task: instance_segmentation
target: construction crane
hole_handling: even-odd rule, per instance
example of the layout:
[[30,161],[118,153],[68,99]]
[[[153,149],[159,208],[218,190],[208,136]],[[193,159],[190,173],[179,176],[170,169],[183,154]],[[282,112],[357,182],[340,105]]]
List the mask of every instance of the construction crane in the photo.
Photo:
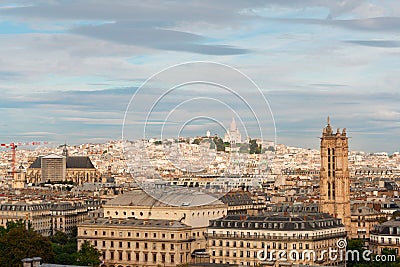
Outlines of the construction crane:
[[12,162],[11,169],[12,175],[14,175],[16,166],[16,148],[19,146],[36,146],[44,144],[48,144],[48,142],[38,142],[34,141],[36,142],[15,142],[7,144],[4,143],[0,144],[1,147],[10,148],[11,148],[12,154]]

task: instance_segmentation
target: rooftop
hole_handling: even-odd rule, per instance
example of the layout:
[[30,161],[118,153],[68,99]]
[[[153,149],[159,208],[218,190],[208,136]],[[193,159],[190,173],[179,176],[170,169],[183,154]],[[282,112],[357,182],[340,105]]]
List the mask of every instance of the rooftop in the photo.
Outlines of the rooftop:
[[183,228],[192,229],[187,225],[175,220],[171,220],[149,219],[132,219],[134,218],[126,219],[116,219],[100,218],[96,218],[98,219],[93,219],[89,221],[86,221],[80,225],[87,225],[106,226],[114,226],[119,227],[117,226],[128,227],[135,227],[156,228]]
[[180,187],[168,187],[165,189],[154,192],[152,192],[152,196],[147,193],[142,189],[138,189],[127,192],[109,201],[105,206],[174,206],[178,206],[189,207],[205,205],[224,205],[224,203],[214,197],[198,191]]

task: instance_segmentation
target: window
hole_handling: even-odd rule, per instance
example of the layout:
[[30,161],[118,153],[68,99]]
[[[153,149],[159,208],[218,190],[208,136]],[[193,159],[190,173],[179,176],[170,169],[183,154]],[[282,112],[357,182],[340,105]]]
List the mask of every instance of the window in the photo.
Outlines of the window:
[[172,251],[174,248],[174,244],[171,244],[170,246]]
[[171,239],[174,239],[174,234],[171,234]]
[[122,242],[119,242],[119,247],[122,248],[123,244],[122,246]]
[[148,233],[145,233],[145,238],[149,237],[148,236]]
[[172,255],[171,253],[170,258],[171,263],[174,263],[175,259],[173,253]]
[[136,242],[136,249],[140,248],[139,247],[139,242]]
[[129,252],[127,252],[127,260],[130,261],[131,261],[131,253]]
[[165,250],[165,244],[163,242],[161,248],[162,246],[162,250]]
[[162,254],[162,263],[165,263],[165,254]]
[[94,234],[97,235],[97,231],[94,231]]
[[148,259],[148,254],[146,253],[144,253],[144,261],[146,261],[147,263]]
[[147,249],[148,247],[147,243],[144,243],[144,248]]
[[113,260],[114,258],[114,253],[112,250],[110,253],[110,259]]
[[114,242],[112,241],[110,241],[110,247],[114,247]]
[[157,254],[155,253],[153,253],[153,262],[156,262],[157,260]]
[[119,260],[122,260],[122,252],[121,251],[117,254],[119,254]]
[[131,247],[131,243],[129,242],[127,242],[127,247],[130,248]]

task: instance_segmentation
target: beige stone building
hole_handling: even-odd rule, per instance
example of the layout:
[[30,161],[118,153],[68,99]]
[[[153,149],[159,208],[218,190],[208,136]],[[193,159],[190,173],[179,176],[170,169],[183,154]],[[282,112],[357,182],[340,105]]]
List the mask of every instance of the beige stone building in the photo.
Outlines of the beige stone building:
[[[345,266],[344,260],[340,259],[340,249],[337,245],[340,240],[346,238],[346,233],[345,228],[339,219],[334,218],[328,214],[318,213],[276,213],[270,212],[260,216],[229,215],[221,219],[211,221],[207,234],[208,253],[212,264],[236,264],[240,266],[298,266],[302,265],[323,266]],[[337,259],[329,258],[328,254],[323,252],[331,248],[339,251],[336,255]]]
[[191,227],[177,221],[146,219],[112,219],[102,218],[82,223],[79,228],[79,242],[89,241],[102,252],[102,257],[106,266],[175,266],[178,264],[191,262],[191,254],[196,248],[197,233],[193,232]]
[[[80,224],[78,228],[78,245],[87,239],[103,253],[103,259],[106,266],[158,266],[175,266],[182,263],[190,263],[195,253],[206,249],[206,243],[205,234],[210,220],[221,218],[227,214],[227,205],[220,201],[208,195],[183,188],[179,190],[166,191],[158,200],[154,198],[141,189],[130,191],[123,194],[103,205],[105,219],[99,218]],[[122,247],[118,250],[119,243]]]
[[385,249],[394,250],[397,256],[400,256],[400,219],[394,219],[396,220],[391,220],[381,224],[382,225],[376,225],[371,232],[369,247],[372,252],[376,254],[382,254],[382,250]]
[[350,191],[350,187],[348,161],[348,139],[345,128],[341,133],[339,128],[334,134],[330,124],[330,120],[328,116],[328,125],[323,130],[320,147],[321,151],[320,187],[320,211],[331,215],[336,218],[340,218],[345,226],[348,233],[352,232],[351,231]]
[[351,231],[349,237],[353,239],[362,239],[366,241],[370,240],[370,232],[374,229],[375,225],[379,224],[381,220],[386,219],[386,214],[377,211],[367,206],[359,206],[353,205],[351,212]]
[[31,225],[36,231],[44,236],[49,236],[53,234],[57,231],[60,231],[68,234],[72,234],[75,227],[80,223],[87,219],[88,215],[88,207],[79,203],[73,204],[68,202],[50,203],[33,203],[19,202],[17,203],[6,203],[0,204],[0,226],[6,227],[7,222],[21,220],[25,221]]

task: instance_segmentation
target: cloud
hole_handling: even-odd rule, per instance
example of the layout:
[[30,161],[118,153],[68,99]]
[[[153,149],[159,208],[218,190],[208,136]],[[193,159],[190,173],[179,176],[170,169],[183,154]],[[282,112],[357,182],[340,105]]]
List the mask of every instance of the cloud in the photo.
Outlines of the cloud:
[[395,48],[400,47],[400,41],[388,40],[350,40],[345,42],[349,43],[356,44],[364,46],[374,47],[389,48]]
[[295,24],[306,24],[326,26],[331,26],[343,28],[351,30],[363,31],[368,32],[392,32],[396,33],[400,32],[400,17],[378,17],[374,18],[352,19],[334,19],[296,18],[268,18],[268,20],[272,20],[290,23]]
[[203,44],[207,38],[196,34],[172,30],[147,27],[143,28],[138,28],[137,25],[132,22],[117,22],[115,23],[109,23],[98,25],[83,26],[72,29],[71,32],[74,33],[127,45],[143,46],[161,50],[182,51],[202,54],[217,55],[231,55],[248,53],[249,51],[245,49],[236,48],[226,45],[213,45]]

